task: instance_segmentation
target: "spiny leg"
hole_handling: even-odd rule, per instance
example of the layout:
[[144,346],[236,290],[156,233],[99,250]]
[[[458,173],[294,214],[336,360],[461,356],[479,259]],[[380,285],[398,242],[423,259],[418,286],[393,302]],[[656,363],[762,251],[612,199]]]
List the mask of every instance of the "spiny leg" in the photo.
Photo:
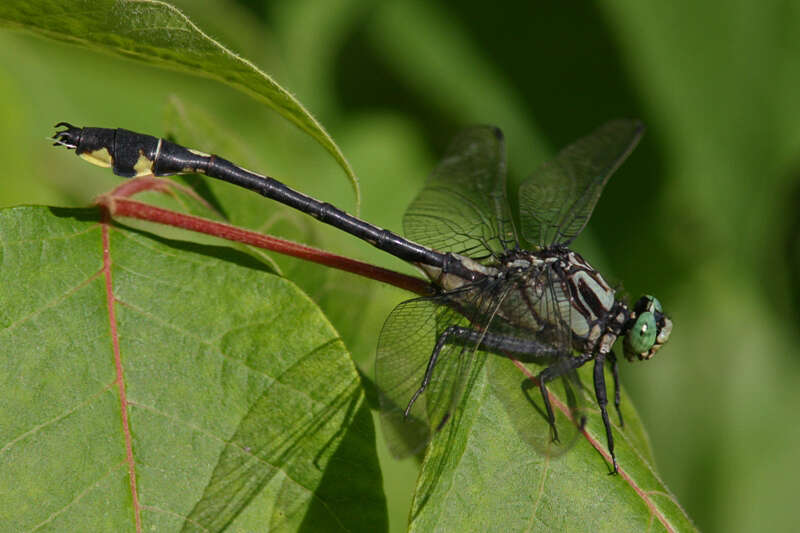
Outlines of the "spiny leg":
[[620,409],[620,391],[617,359],[613,351],[610,351],[607,357],[608,361],[611,363],[611,367],[614,385],[614,401],[615,409],[617,412],[620,423],[620,427],[624,427],[624,421]]
[[604,365],[606,354],[600,353],[595,357],[594,376],[594,382],[596,397],[600,409],[603,422],[605,427],[607,440],[608,449],[612,459],[613,469],[612,474],[616,474],[618,470],[614,449],[612,430],[607,411],[607,397],[604,373]]
[[554,348],[531,339],[526,339],[500,334],[488,332],[482,332],[469,328],[458,326],[449,326],[440,335],[429,359],[421,385],[414,394],[404,412],[404,416],[408,417],[413,406],[419,396],[423,393],[430,383],[434,369],[441,351],[448,342],[459,343],[463,345],[475,344],[481,349],[505,355],[509,353],[531,355],[546,359],[555,357],[558,353]]
[[433,372],[435,366],[441,351],[447,342],[451,337],[462,336],[468,336],[473,330],[457,326],[449,326],[438,338],[428,362],[424,376],[421,385],[412,396],[404,412],[404,416],[408,417],[413,406],[417,399],[425,390],[429,385]]
[[552,371],[556,368],[554,367],[548,367],[540,372],[537,377],[541,394],[546,411],[547,419],[551,429],[553,442],[559,442],[558,432],[555,423],[555,417],[551,405],[548,392],[546,388],[546,382],[555,379],[559,374]]
[[[551,366],[541,371],[537,376],[539,386],[546,412],[547,417],[553,436],[553,442],[559,442],[557,429],[555,423],[555,418],[549,398],[549,394],[546,387],[546,383],[555,379],[565,373],[578,368],[593,356],[589,353],[576,357],[570,357],[563,361],[558,365]],[[578,421],[580,425],[584,421]]]

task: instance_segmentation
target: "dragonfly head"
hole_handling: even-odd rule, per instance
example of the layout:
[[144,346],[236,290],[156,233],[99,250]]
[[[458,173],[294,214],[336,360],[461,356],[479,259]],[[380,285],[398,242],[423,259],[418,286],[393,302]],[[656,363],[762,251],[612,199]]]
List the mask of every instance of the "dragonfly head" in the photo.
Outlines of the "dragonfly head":
[[672,328],[672,322],[663,312],[660,302],[653,296],[645,295],[638,300],[630,316],[624,342],[624,352],[627,359],[631,362],[636,356],[640,360],[646,360],[652,358],[662,345],[666,343],[669,338]]

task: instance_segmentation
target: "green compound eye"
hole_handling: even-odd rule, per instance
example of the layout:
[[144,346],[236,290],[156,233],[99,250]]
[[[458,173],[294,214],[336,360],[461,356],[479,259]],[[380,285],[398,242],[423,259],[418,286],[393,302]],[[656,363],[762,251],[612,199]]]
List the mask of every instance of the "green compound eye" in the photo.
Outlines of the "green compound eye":
[[634,354],[643,354],[649,351],[654,345],[658,331],[654,314],[650,312],[643,312],[636,320],[633,326],[625,338],[627,351]]
[[660,301],[656,298],[652,296],[646,294],[645,298],[649,299],[650,303],[652,307],[651,311],[663,312],[662,307]]

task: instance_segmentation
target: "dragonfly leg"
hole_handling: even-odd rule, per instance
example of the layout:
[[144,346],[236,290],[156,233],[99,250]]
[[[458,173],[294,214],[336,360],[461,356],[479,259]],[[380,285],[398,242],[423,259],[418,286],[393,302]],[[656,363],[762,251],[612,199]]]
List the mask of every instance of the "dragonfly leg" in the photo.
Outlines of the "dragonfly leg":
[[432,377],[433,371],[441,351],[445,345],[452,337],[459,340],[468,342],[470,339],[479,335],[479,333],[471,329],[457,326],[449,326],[438,338],[428,362],[424,376],[421,385],[416,391],[409,402],[404,412],[404,416],[408,417],[415,402],[428,386]]
[[620,390],[619,383],[617,359],[613,351],[610,351],[607,357],[608,361],[611,363],[611,367],[614,385],[614,403],[616,412],[617,412],[620,423],[620,427],[624,427],[624,421],[620,409]]
[[[593,354],[589,353],[576,357],[566,358],[556,365],[548,367],[541,371],[537,376],[540,390],[546,411],[547,417],[553,436],[553,442],[559,442],[558,435],[555,423],[555,418],[549,398],[549,394],[546,387],[546,383],[555,379],[565,373],[580,367],[591,358]],[[584,420],[578,421],[581,426],[584,424]]]
[[[470,328],[458,326],[449,326],[440,335],[429,359],[421,385],[415,392],[404,411],[404,416],[408,417],[415,402],[428,386],[432,377],[434,368],[438,360],[439,354],[446,344],[450,342],[465,345],[477,345],[480,349],[505,355],[504,352],[529,356],[534,354],[544,358],[552,358],[560,354],[554,348],[534,340],[521,338],[489,332],[483,332]],[[545,402],[549,412],[549,402],[546,398]],[[582,360],[578,366],[586,361]],[[552,379],[560,374],[555,374]]]
[[613,469],[612,475],[617,473],[617,464],[614,449],[612,430],[607,411],[607,397],[604,372],[604,365],[606,354],[600,352],[595,359],[594,374],[594,384],[596,397],[606,431],[608,449],[612,459]]
[[555,367],[547,367],[538,374],[537,378],[544,405],[546,410],[547,418],[551,429],[553,442],[559,442],[558,432],[555,423],[555,418],[549,398],[549,394],[546,388],[546,382],[555,379],[559,375],[553,370],[559,370]]

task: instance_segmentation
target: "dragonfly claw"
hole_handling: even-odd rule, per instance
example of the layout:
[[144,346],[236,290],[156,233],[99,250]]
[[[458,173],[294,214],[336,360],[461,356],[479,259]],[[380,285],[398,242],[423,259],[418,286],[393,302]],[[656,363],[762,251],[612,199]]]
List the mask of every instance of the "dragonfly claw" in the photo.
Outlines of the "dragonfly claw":
[[59,145],[67,147],[69,149],[73,149],[77,147],[79,143],[82,129],[74,126],[66,122],[59,122],[54,126],[55,128],[66,127],[66,130],[56,131],[52,138],[57,142],[53,144],[57,146]]

